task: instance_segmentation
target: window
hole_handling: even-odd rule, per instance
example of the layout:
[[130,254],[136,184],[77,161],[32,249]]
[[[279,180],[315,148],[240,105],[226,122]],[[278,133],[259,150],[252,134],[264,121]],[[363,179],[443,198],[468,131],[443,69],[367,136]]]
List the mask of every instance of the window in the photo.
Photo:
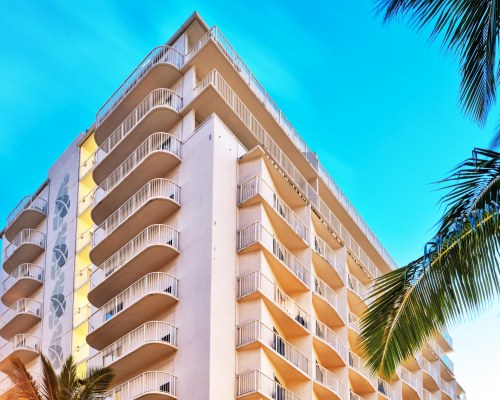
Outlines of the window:
[[170,382],[167,382],[161,385],[160,386],[160,391],[163,392],[170,393]]

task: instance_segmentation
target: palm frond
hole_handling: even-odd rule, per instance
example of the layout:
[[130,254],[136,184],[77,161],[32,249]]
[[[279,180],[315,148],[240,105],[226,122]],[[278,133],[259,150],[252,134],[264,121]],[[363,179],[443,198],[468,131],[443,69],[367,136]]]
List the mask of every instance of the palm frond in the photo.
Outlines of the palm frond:
[[42,383],[40,386],[40,394],[48,400],[58,400],[58,381],[56,373],[49,360],[42,354],[40,354],[42,366]]
[[72,356],[69,356],[66,360],[63,366],[59,375],[59,389],[60,395],[62,399],[72,399],[79,389],[80,381],[77,375],[77,369]]
[[7,372],[15,387],[14,393],[12,397],[13,399],[34,400],[42,400],[42,397],[40,396],[38,384],[34,378],[27,370],[24,365],[19,358],[15,357],[10,357],[9,360],[12,365],[12,369]]
[[112,370],[112,369],[108,367],[103,367],[105,368],[94,369],[90,371],[88,375],[83,382],[83,384],[77,394],[74,398],[74,400],[92,400],[96,399],[96,395],[103,394],[107,391],[115,375]]

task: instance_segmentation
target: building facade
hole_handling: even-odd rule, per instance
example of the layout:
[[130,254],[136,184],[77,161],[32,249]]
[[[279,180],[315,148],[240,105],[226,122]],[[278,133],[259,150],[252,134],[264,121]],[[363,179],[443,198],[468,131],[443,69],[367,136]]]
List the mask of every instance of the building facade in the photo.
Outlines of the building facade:
[[[98,112],[94,124],[77,137],[49,171],[47,180],[34,195],[24,198],[8,217],[2,238],[1,340],[0,371],[5,375],[9,356],[19,356],[34,374],[40,373],[39,350],[48,356],[56,368],[72,353],[82,374],[94,367],[110,366],[117,373],[107,397],[113,399],[203,400],[256,399],[297,400],[357,399],[454,400],[464,392],[454,377],[453,365],[446,354],[452,351],[452,340],[445,332],[429,342],[418,356],[406,362],[392,383],[369,375],[358,353],[358,319],[367,306],[366,296],[371,280],[397,266],[316,157],[218,29],[209,28],[195,12],[165,45],[153,49]],[[3,398],[12,392],[12,384],[5,376],[0,385]]]

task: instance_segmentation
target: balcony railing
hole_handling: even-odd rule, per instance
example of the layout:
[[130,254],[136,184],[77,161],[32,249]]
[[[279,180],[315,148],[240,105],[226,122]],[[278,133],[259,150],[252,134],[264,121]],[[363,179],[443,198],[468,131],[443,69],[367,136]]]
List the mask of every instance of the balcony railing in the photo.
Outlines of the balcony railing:
[[443,379],[441,379],[440,389],[452,399],[454,399],[454,390],[450,383]]
[[448,356],[449,355],[443,354],[440,355],[441,360],[445,366],[451,373],[452,374],[454,374],[454,365],[453,363]]
[[1,359],[4,359],[8,357],[14,352],[18,350],[26,350],[38,353],[40,350],[40,339],[30,334],[18,334],[13,337],[5,344],[4,344],[0,350]]
[[160,63],[167,63],[179,68],[183,65],[183,55],[174,48],[166,45],[157,47],[150,52],[146,57],[127,78],[101,108],[96,115],[96,127],[100,125],[105,118],[109,115],[126,96],[147,73],[154,66]]
[[38,301],[33,299],[27,298],[21,298],[9,307],[3,314],[0,319],[1,323],[3,326],[10,322],[13,318],[20,314],[30,314],[41,318],[42,312],[42,304]]
[[378,383],[377,378],[372,375],[365,365],[365,362],[357,355],[351,351],[349,351],[349,366],[357,371],[362,375],[370,382],[374,389],[378,387]]
[[238,231],[238,251],[254,243],[259,242],[281,262],[288,269],[307,286],[309,286],[309,270],[282,244],[277,239],[277,238],[268,231],[259,223],[254,223],[249,226]]
[[93,205],[94,201],[95,193],[95,188],[86,193],[86,194],[80,197],[79,202],[78,211],[78,215],[80,215],[84,213],[89,207]]
[[368,291],[366,287],[356,278],[352,275],[349,274],[347,279],[348,283],[348,288],[352,291],[360,298],[366,303],[369,304],[371,300],[367,299],[368,293]]
[[278,332],[266,326],[260,321],[253,321],[237,328],[237,346],[242,346],[251,342],[259,341],[273,350],[307,375],[309,375],[310,367],[309,359],[292,345],[280,336]]
[[422,357],[422,361],[421,366],[423,370],[433,378],[435,382],[439,385],[440,377],[440,371],[438,366],[432,364],[427,360],[423,358]]
[[256,176],[239,185],[239,202],[240,204],[255,196],[260,195],[288,224],[304,241],[307,241],[307,229],[304,223],[300,219],[286,203],[282,198],[278,196],[274,190],[260,176]]
[[313,380],[321,384],[329,389],[338,395],[341,399],[345,399],[347,395],[347,389],[334,374],[316,362],[315,366],[313,367],[314,375]]
[[38,211],[43,214],[47,214],[47,200],[37,196],[32,195],[30,196],[26,196],[19,202],[11,213],[7,217],[7,226],[11,225],[15,220],[21,213],[22,211],[30,209]]
[[80,164],[79,179],[82,180],[93,168],[95,164],[95,153],[93,153],[86,159]]
[[93,247],[95,246],[118,227],[139,210],[147,204],[154,198],[159,199],[168,199],[178,203],[180,202],[180,187],[170,180],[163,178],[157,178],[148,182],[101,224],[97,227],[92,236]]
[[338,312],[343,321],[346,321],[347,314],[347,310],[344,304],[340,300],[337,294],[323,281],[319,278],[313,275],[313,292],[320,296],[322,298],[333,308]]
[[152,91],[126,118],[111,134],[97,150],[96,152],[95,165],[96,166],[135,128],[150,111],[157,107],[164,106],[168,107],[178,112],[182,106],[182,98],[176,93],[169,89],[160,88]]
[[236,385],[236,397],[241,397],[253,393],[260,393],[267,398],[271,398],[277,400],[302,400],[275,380],[265,375],[259,371],[251,371],[238,375],[237,374]]
[[346,272],[340,260],[336,254],[324,240],[317,236],[311,233],[311,246],[315,252],[319,254],[328,264],[332,266],[339,276],[344,283],[345,279]]
[[407,369],[403,367],[401,367],[401,376],[403,380],[404,381],[412,387],[417,393],[421,395],[423,387],[422,386],[422,382],[417,375],[411,372]]
[[449,331],[443,331],[442,330],[441,335],[443,338],[448,344],[452,349],[453,347],[453,340],[451,336],[448,332]]
[[391,385],[384,380],[380,378],[378,378],[378,392],[380,393],[391,400],[399,400],[399,397],[396,392],[392,387]]
[[238,279],[237,294],[238,298],[245,296],[258,290],[262,293],[287,314],[301,325],[307,329],[310,325],[309,315],[291,298],[273,282],[259,271],[255,271]]
[[102,283],[102,279],[95,278],[97,272],[103,272],[105,279],[118,270],[127,263],[139,253],[150,246],[159,245],[167,245],[179,250],[179,232],[167,225],[156,224],[150,226],[145,229],[99,266],[99,270],[94,272],[91,279],[91,289]]
[[79,252],[92,243],[93,239],[93,234],[95,229],[95,225],[91,225],[91,226],[81,233],[77,235],[76,242],[76,249],[77,253]]
[[91,262],[90,264],[82,268],[75,273],[75,289],[79,288],[88,282],[89,282],[93,269],[93,265]]
[[351,391],[349,393],[349,400],[364,400],[364,398]]
[[428,347],[435,353],[437,357],[442,357],[440,356],[444,354],[444,352],[440,346],[435,339],[430,339],[427,343]]
[[436,394],[432,394],[432,393],[425,389],[423,389],[423,397],[422,395],[423,400],[441,400],[441,398],[440,396]]
[[168,274],[159,272],[154,272],[146,275],[130,286],[118,295],[108,302],[91,316],[89,322],[89,334],[95,330],[124,310],[125,310],[140,299],[150,294],[166,292],[177,298],[178,279]]
[[5,249],[4,255],[5,257],[5,262],[22,244],[33,244],[45,249],[46,239],[45,234],[39,231],[32,229],[23,229],[9,244]]
[[91,307],[90,303],[87,302],[86,304],[82,306],[75,309],[73,315],[73,326],[75,327],[85,322],[87,322],[91,315]]
[[359,334],[360,332],[360,325],[359,327],[360,322],[360,318],[355,315],[354,313],[350,312],[349,311],[348,318],[349,327]]
[[342,342],[338,336],[333,330],[323,323],[316,319],[312,325],[313,335],[321,339],[334,349],[341,357],[347,363],[348,351],[346,345]]
[[17,282],[21,279],[26,278],[30,278],[38,281],[43,283],[44,277],[44,270],[39,266],[35,264],[26,263],[18,266],[5,280],[3,284],[4,291],[8,291]]
[[167,394],[173,397],[176,397],[176,377],[168,373],[159,371],[149,371],[127,381],[104,395],[104,398],[112,400],[131,399],[141,398],[146,395],[162,393]]

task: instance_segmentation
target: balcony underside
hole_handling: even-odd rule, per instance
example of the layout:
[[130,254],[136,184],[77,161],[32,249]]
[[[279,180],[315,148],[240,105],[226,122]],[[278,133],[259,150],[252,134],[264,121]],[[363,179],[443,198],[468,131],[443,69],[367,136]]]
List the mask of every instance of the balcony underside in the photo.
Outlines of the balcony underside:
[[177,165],[180,163],[180,159],[175,155],[169,152],[163,151],[155,151],[142,160],[139,164],[102,198],[94,207],[91,214],[94,222],[99,225],[127,200],[142,187],[153,178],[164,177]]
[[316,354],[322,366],[327,368],[341,366],[345,365],[345,362],[335,348],[333,347],[327,342],[316,336],[313,336],[313,346],[316,352]]
[[11,353],[7,355],[2,355],[6,357],[0,361],[0,371],[4,373],[12,369],[12,365],[9,359],[11,357],[16,357],[20,359],[24,365],[28,364],[30,362],[35,359],[40,354],[36,351],[26,348],[21,348],[15,350]]
[[29,277],[23,277],[17,279],[15,283],[7,290],[2,294],[1,300],[7,307],[11,306],[13,303],[21,298],[28,298],[38,289],[43,285],[41,280],[36,279]]
[[27,332],[31,328],[38,322],[40,321],[40,317],[29,313],[19,313],[13,317],[13,318],[0,328],[0,336],[5,339],[9,340],[17,334]]
[[408,383],[404,380],[402,378],[402,387],[403,399],[406,400],[420,400],[420,397],[416,390]]
[[367,307],[364,301],[354,292],[350,289],[347,289],[347,297],[349,308],[351,311],[358,315],[362,315],[365,310]]
[[8,241],[12,241],[23,229],[33,229],[37,227],[40,223],[47,215],[39,210],[31,208],[28,208],[20,212],[20,213],[10,225],[6,228],[4,233],[5,237]]
[[423,375],[423,384],[424,388],[432,392],[439,389],[439,384],[435,381],[433,377],[424,370],[422,370],[423,372],[422,377]]
[[146,294],[135,302],[112,316],[100,326],[87,335],[86,340],[89,345],[96,349],[100,350],[122,337],[143,323],[150,320],[161,312],[165,311],[179,300],[166,291],[164,292],[157,292]]
[[445,391],[441,390],[441,400],[456,400],[454,399],[448,395]]
[[3,264],[3,267],[6,273],[11,274],[20,264],[25,263],[31,263],[44,251],[44,247],[34,243],[29,242],[25,242],[18,246],[11,255],[7,258]]
[[246,400],[274,400],[273,398],[260,392],[261,391],[253,391],[251,392],[239,395],[236,396],[237,399]]
[[335,268],[320,255],[315,251],[313,249],[312,254],[313,262],[315,267],[316,275],[321,279],[327,283],[331,287],[344,286],[344,283],[342,279]]
[[374,388],[369,380],[362,373],[351,367],[349,367],[349,380],[351,387],[354,391],[358,393],[362,393],[373,392],[377,390],[377,388]]
[[312,301],[313,299],[313,305],[316,311],[317,316],[320,321],[329,326],[341,326],[346,325],[340,314],[336,309],[320,296],[313,291]]
[[343,400],[340,394],[336,393],[333,389],[326,386],[321,383],[314,380],[313,383],[313,389],[318,399],[327,400]]
[[169,63],[158,63],[150,69],[142,79],[137,83],[134,86],[122,101],[118,105],[100,124],[96,129],[94,135],[95,141],[99,147],[111,133],[133,110],[152,90],[159,88],[169,88],[183,75],[177,67]]

